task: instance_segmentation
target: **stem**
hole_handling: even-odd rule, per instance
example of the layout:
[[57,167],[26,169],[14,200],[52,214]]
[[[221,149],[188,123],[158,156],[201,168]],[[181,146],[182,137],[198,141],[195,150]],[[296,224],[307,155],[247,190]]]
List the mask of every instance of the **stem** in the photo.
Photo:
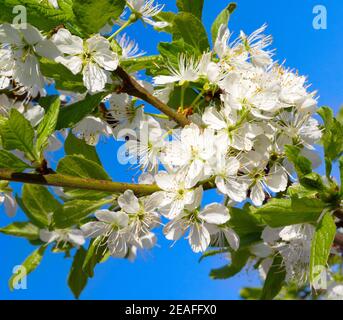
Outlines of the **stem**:
[[186,87],[186,85],[182,85],[181,88],[181,93],[180,104],[180,108],[182,112],[184,109],[184,99]]
[[[116,182],[105,180],[100,180],[88,178],[82,178],[54,173],[43,175],[44,174],[28,173],[19,173],[9,169],[0,169],[0,180],[42,185],[51,186],[63,187],[106,192],[111,193],[122,193],[127,190],[131,190],[138,196],[144,196],[149,195],[161,190],[157,185],[135,184]],[[205,191],[214,187],[213,183],[213,179],[209,179],[199,182],[198,186],[202,185]]]
[[132,24],[132,22],[130,19],[127,21],[107,39],[109,41],[116,37],[117,35],[127,27]]
[[162,114],[158,114],[146,112],[144,112],[145,114],[153,117],[163,119],[167,119],[168,121],[169,117],[166,115]]
[[203,90],[201,90],[199,94],[197,96],[193,101],[191,104],[191,107],[195,107],[194,106],[202,97],[205,91]]
[[122,68],[118,67],[114,73],[123,81],[123,86],[122,91],[130,95],[141,99],[147,102],[155,107],[170,118],[176,121],[179,125],[183,127],[191,123],[184,115],[177,112],[173,109],[168,106],[161,101],[150,93],[133,78]]
[[47,174],[47,175],[27,173],[17,173],[9,169],[0,169],[0,180],[19,182],[33,184],[62,187],[74,188],[78,189],[100,191],[112,193],[122,193],[127,190],[132,190],[137,195],[149,195],[155,192],[160,191],[159,187],[155,185],[133,184],[116,182],[86,178],[82,178],[58,174]]

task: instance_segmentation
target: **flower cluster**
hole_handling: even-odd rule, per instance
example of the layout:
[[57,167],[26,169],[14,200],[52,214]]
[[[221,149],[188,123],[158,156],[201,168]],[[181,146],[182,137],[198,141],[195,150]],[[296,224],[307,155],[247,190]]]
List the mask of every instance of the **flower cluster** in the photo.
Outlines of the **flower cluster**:
[[[196,56],[181,52],[175,60],[159,66],[152,83],[136,80],[147,93],[168,105],[178,91],[180,96],[177,112],[186,116],[190,123],[182,128],[176,120],[162,114],[148,113],[140,98],[133,98],[122,88],[123,84],[115,73],[122,61],[141,56],[138,46],[125,35],[106,38],[98,33],[84,40],[62,27],[47,36],[32,26],[19,30],[8,24],[1,24],[0,31],[0,89],[27,95],[24,101],[10,100],[4,95],[0,95],[0,116],[7,118],[11,108],[16,108],[35,128],[46,112],[32,99],[46,94],[45,88],[48,83],[41,70],[42,59],[47,59],[65,67],[74,75],[81,75],[86,91],[81,97],[71,92],[59,92],[71,101],[80,100],[87,95],[103,92],[106,98],[102,101],[100,111],[89,114],[73,126],[70,131],[90,145],[96,145],[103,136],[124,140],[124,148],[118,159],[134,164],[140,169],[140,184],[154,184],[159,191],[140,197],[130,190],[115,196],[114,204],[109,208],[96,211],[95,216],[77,228],[62,230],[41,230],[40,237],[43,242],[68,243],[76,247],[85,244],[85,238],[95,238],[115,257],[134,257],[137,249],[151,249],[156,243],[155,226],[164,225],[163,232],[167,239],[175,241],[186,235],[193,252],[204,252],[210,246],[239,250],[240,238],[230,224],[230,207],[248,201],[259,208],[269,197],[286,190],[293,177],[294,167],[286,158],[286,145],[298,147],[300,154],[311,160],[314,166],[320,164],[314,146],[322,136],[318,121],[313,116],[317,109],[316,92],[310,92],[306,79],[273,60],[273,51],[268,50],[272,39],[264,34],[265,25],[248,36],[242,31],[236,39],[231,41],[232,35],[225,25],[220,26],[213,49]],[[272,254],[279,253],[283,258],[287,271],[287,280],[291,281],[296,277],[307,280],[310,244],[314,230],[312,225],[300,225],[274,230],[267,228],[262,235],[264,244],[250,248],[253,254],[264,259],[262,265],[264,272],[270,267]],[[153,20],[163,9],[152,0],[127,1],[127,6],[132,13],[131,18],[120,29],[138,19],[157,28],[165,28],[169,23]],[[211,203],[204,206],[203,195],[209,189],[216,189],[223,199],[223,203]],[[7,184],[1,191],[0,201],[9,207],[9,214],[13,215],[14,201]],[[55,136],[50,136],[48,151],[57,150],[61,145]],[[57,1],[50,1],[57,8]]]
[[[178,65],[168,65],[169,75],[161,75],[154,78],[155,94],[168,102],[170,92],[179,87],[184,90],[192,86],[198,88],[198,96],[192,104],[183,108],[191,111],[192,124],[180,129],[174,124],[159,118],[144,114],[139,106],[128,114],[125,118],[131,122],[125,129],[135,130],[137,138],[129,139],[126,144],[128,152],[138,163],[143,172],[152,174],[156,183],[162,190],[155,194],[160,212],[170,220],[165,229],[165,233],[168,239],[175,240],[182,236],[189,227],[190,231],[188,238],[194,251],[205,251],[219,230],[225,234],[227,241],[235,250],[238,246],[238,238],[227,225],[230,217],[229,212],[219,204],[213,204],[203,210],[199,210],[204,185],[210,184],[226,197],[226,202],[230,204],[239,203],[250,199],[254,205],[261,206],[269,195],[284,191],[292,177],[293,167],[285,158],[285,145],[293,145],[299,147],[303,155],[311,159],[314,164],[319,162],[313,146],[321,137],[319,123],[313,117],[317,104],[314,92],[308,92],[306,79],[272,61],[272,52],[265,50],[271,41],[270,37],[263,35],[265,25],[248,37],[243,33],[229,45],[230,32],[222,25],[213,51],[205,53],[198,59],[181,54]],[[209,209],[211,214],[207,215]]]

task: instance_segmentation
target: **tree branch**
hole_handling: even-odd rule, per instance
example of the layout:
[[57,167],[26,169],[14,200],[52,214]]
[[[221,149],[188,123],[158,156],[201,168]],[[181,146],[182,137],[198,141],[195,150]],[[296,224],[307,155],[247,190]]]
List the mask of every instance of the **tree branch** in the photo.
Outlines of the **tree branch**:
[[122,68],[118,67],[114,73],[123,81],[123,92],[141,99],[147,102],[155,107],[169,117],[177,122],[181,126],[183,127],[191,123],[184,115],[177,112],[173,109],[168,106],[161,101],[150,93],[133,78]]
[[86,178],[82,178],[58,174],[54,173],[45,175],[29,173],[17,173],[9,169],[0,169],[0,180],[19,182],[33,184],[62,187],[90,190],[107,192],[112,193],[122,193],[127,190],[132,190],[137,196],[149,195],[160,190],[158,186],[154,185],[134,184],[116,182]]
[[[73,188],[78,189],[98,191],[113,193],[122,193],[127,190],[131,190],[138,196],[145,196],[161,190],[156,184],[149,185],[145,184],[135,184],[116,182],[105,180],[100,180],[96,179],[75,177],[67,175],[63,175],[55,173],[44,174],[34,173],[19,173],[9,169],[0,169],[0,180],[32,184],[36,184],[50,186]],[[197,186],[203,186],[204,191],[215,187],[211,178],[207,180],[198,183]]]

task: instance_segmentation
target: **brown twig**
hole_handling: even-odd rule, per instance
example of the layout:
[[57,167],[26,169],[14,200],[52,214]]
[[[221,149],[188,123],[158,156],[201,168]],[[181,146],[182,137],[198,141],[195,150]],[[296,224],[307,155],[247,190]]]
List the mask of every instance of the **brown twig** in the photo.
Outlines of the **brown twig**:
[[176,121],[179,125],[183,127],[191,123],[183,114],[177,112],[173,109],[168,106],[161,101],[150,93],[142,86],[122,68],[118,67],[114,73],[122,80],[123,84],[121,91],[141,99],[147,102],[155,107],[163,113],[172,119]]

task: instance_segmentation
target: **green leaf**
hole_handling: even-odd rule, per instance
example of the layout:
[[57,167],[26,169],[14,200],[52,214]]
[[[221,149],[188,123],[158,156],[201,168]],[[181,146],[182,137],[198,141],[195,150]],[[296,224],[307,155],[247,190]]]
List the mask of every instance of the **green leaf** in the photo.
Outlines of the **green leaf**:
[[29,122],[20,112],[15,109],[11,109],[10,115],[7,121],[1,125],[0,129],[0,133],[2,138],[3,148],[9,150],[14,150],[16,149],[22,151],[30,156],[31,160],[37,160],[38,156],[34,153],[33,148],[34,130]]
[[298,224],[305,223],[313,223],[317,221],[321,214],[325,206],[325,204],[320,199],[306,198],[277,199],[273,198],[268,203],[261,207],[253,210],[253,212],[260,215],[263,219],[270,227],[274,228]]
[[55,97],[48,109],[43,119],[38,126],[37,130],[36,147],[37,152],[40,153],[47,146],[48,142],[48,138],[54,133],[56,127],[60,106],[60,101],[59,97]]
[[55,211],[53,217],[56,227],[61,229],[70,227],[78,223],[89,215],[93,213],[104,205],[110,202],[107,200],[92,201],[86,200],[72,200],[65,203],[63,207],[59,208],[59,210]]
[[310,280],[312,284],[317,280],[321,273],[324,269],[326,267],[332,245],[335,237],[336,231],[336,226],[333,218],[330,213],[326,213],[316,228],[316,229],[311,245],[310,270]]
[[158,45],[158,49],[161,54],[161,56],[165,59],[168,64],[173,66],[178,67],[180,54],[185,53],[189,54],[187,55],[192,55],[194,51],[194,48],[183,40],[179,38],[179,40],[172,41],[171,43],[167,42],[160,42]]
[[301,149],[295,146],[290,145],[286,145],[285,148],[285,153],[289,161],[291,161],[294,165],[297,174],[299,178],[301,178],[305,175],[310,174],[312,171],[312,164],[310,160],[301,155],[300,156]]
[[73,10],[76,17],[77,23],[83,30],[89,34],[98,33],[100,30],[111,18],[115,20],[121,15],[124,9],[126,2],[125,0],[73,0]]
[[86,159],[90,160],[97,163],[97,164],[101,165],[101,163],[95,148],[96,147],[88,145],[83,139],[79,139],[72,134],[72,132],[69,132],[67,139],[65,141],[64,147],[66,155],[77,155],[82,156]]
[[210,273],[210,277],[213,279],[226,279],[232,277],[238,273],[243,269],[247,262],[250,256],[250,254],[249,250],[243,249],[245,250],[240,250],[231,253],[231,264],[218,269],[213,269]]
[[264,230],[265,224],[263,220],[259,216],[250,211],[250,206],[246,205],[243,209],[233,207],[229,208],[230,212],[230,219],[227,224],[233,229],[241,236],[249,234],[260,233]]
[[322,177],[318,174],[314,172],[313,172],[304,176],[300,179],[300,183],[304,186],[310,189],[321,191],[323,191],[325,190],[325,186],[323,182]]
[[192,14],[201,20],[202,16],[203,7],[204,3],[204,0],[198,0],[194,1],[186,0],[177,0],[177,6],[179,10],[179,11],[188,12]]
[[287,189],[287,193],[290,197],[299,198],[314,198],[318,195],[318,191],[319,190],[306,187],[300,184],[294,184]]
[[236,3],[230,3],[217,17],[213,23],[211,29],[212,39],[212,43],[215,44],[220,26],[224,24],[226,26],[227,26],[231,15],[235,10],[237,6]]
[[82,268],[87,252],[83,247],[80,247],[76,253],[72,264],[68,278],[68,284],[74,295],[76,299],[78,299],[83,290],[86,286],[87,285],[88,277],[83,271]]
[[153,19],[154,20],[158,22],[167,22],[168,24],[168,25],[162,28],[154,27],[156,30],[166,32],[172,34],[173,34],[173,29],[174,21],[176,14],[173,12],[161,11],[161,12],[154,16]]
[[28,168],[32,168],[31,166],[20,159],[13,154],[5,150],[0,150],[0,168],[11,169],[15,170],[17,172],[21,172]]
[[60,160],[58,164],[57,171],[58,173],[73,176],[84,178],[93,178],[101,180],[110,180],[110,178],[105,171],[99,164],[87,159],[82,156],[76,155],[69,155]]
[[70,91],[74,92],[83,93],[87,90],[83,83],[82,75],[78,74],[79,75],[74,75],[71,71],[61,64],[52,61],[41,57],[40,62],[40,67],[42,74],[46,77],[54,80],[55,85],[56,89]]
[[75,103],[64,107],[60,109],[59,115],[56,127],[56,130],[72,127],[82,120],[85,116],[89,115],[101,102],[105,95],[103,92],[92,95],[87,95],[84,100]]
[[271,266],[267,275],[262,291],[260,299],[263,300],[271,300],[275,298],[278,294],[282,288],[286,275],[286,271],[283,262],[282,256],[278,253],[274,258]]
[[13,13],[13,7],[20,5],[25,7],[27,15],[27,22],[41,30],[47,31],[51,31],[55,27],[59,25],[64,24],[69,21],[71,23],[74,19],[74,15],[71,9],[72,0],[59,0],[59,9],[55,9],[47,0],[43,1],[35,0],[1,0],[0,22],[6,22],[13,23],[13,19],[17,14]]
[[83,265],[83,270],[88,276],[92,278],[94,275],[94,269],[97,264],[102,262],[104,258],[107,254],[108,250],[106,245],[102,245],[103,237],[98,237],[100,238],[93,239],[91,240]]
[[21,237],[25,238],[29,240],[34,240],[39,239],[39,228],[36,226],[28,222],[15,222],[5,227],[1,228],[0,229],[0,233],[13,236]]
[[17,284],[25,277],[36,269],[39,265],[43,257],[44,253],[46,249],[46,246],[41,246],[40,248],[36,250],[22,263],[22,267],[24,268],[25,272],[20,272],[19,274],[15,274],[10,278],[9,283],[9,287],[11,291],[15,289],[16,284]]
[[206,31],[201,21],[196,17],[190,13],[186,12],[181,12],[176,15],[174,22],[174,28],[173,33],[175,40],[182,38],[185,42],[193,47],[195,51],[194,52],[195,54],[200,55],[205,51],[209,50],[209,44],[207,36]]
[[339,121],[333,117],[333,111],[327,107],[323,107],[318,110],[319,115],[323,118],[324,124],[324,129],[322,137],[322,141],[324,148],[326,168],[326,174],[329,178],[331,173],[332,167],[332,162],[338,159],[341,155],[343,151],[343,124]]
[[25,184],[22,190],[22,201],[26,209],[34,219],[36,224],[41,227],[45,227],[49,226],[52,214],[57,210],[60,209],[61,205],[45,187],[39,185]]

